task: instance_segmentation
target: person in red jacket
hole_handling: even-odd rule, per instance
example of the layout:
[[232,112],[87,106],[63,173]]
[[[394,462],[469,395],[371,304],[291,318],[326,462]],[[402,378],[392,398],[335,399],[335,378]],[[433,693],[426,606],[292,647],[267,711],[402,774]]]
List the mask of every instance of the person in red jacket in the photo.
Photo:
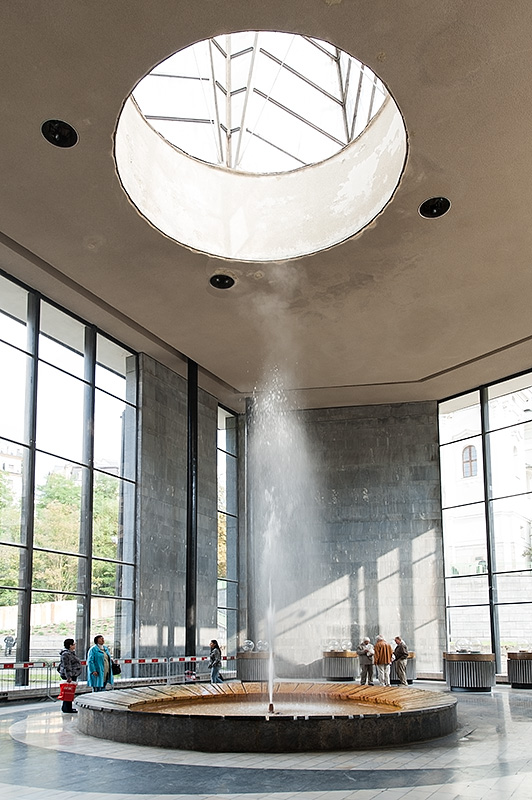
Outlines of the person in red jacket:
[[390,686],[390,667],[392,660],[392,648],[390,644],[386,642],[383,636],[379,634],[376,639],[374,647],[374,662],[377,668],[378,678],[381,685]]

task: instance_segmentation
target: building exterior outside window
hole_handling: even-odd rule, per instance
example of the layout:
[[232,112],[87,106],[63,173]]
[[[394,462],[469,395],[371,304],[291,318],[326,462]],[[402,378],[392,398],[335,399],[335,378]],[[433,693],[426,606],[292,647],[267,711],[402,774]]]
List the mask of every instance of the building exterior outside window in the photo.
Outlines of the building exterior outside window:
[[528,373],[440,403],[439,408],[441,480],[448,644],[452,651],[458,642],[469,642],[471,648],[496,652],[498,672],[506,673],[506,652],[532,647],[532,373]]
[[237,427],[237,417],[219,406],[218,413],[217,449],[218,477],[217,495],[218,501],[217,531],[218,563],[218,593],[217,610],[218,640],[227,655],[235,655],[237,648],[238,583],[237,541],[238,531],[237,478],[238,454]]
[[56,656],[65,637],[75,638],[81,656],[95,634],[102,632],[117,657],[131,654],[134,627],[135,507],[137,396],[136,355],[36,294],[0,275],[0,370],[5,391],[0,395],[0,630],[17,637],[16,652],[17,661]]

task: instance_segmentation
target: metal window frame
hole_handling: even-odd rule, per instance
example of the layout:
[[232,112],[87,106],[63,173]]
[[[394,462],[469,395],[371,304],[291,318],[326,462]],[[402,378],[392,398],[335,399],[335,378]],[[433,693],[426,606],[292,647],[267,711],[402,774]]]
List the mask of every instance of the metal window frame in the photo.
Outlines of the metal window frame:
[[[213,109],[213,116],[208,118],[198,118],[176,115],[143,114],[148,122],[164,121],[212,125],[214,137],[215,158],[206,153],[198,154],[191,153],[192,157],[233,170],[240,169],[248,145],[254,137],[296,161],[295,169],[312,164],[314,160],[302,160],[291,154],[289,146],[283,148],[283,143],[277,144],[246,122],[250,98],[254,94],[300,122],[335,144],[340,150],[354,139],[364,79],[367,74],[372,80],[371,96],[361,132],[366,129],[374,115],[375,98],[377,90],[384,93],[384,101],[388,96],[386,88],[372,70],[347,53],[348,63],[344,71],[340,62],[342,52],[337,46],[330,51],[308,35],[299,37],[336,64],[338,77],[338,96],[307,76],[301,71],[260,44],[261,32],[255,30],[253,44],[231,53],[232,33],[208,39],[208,63],[205,67],[205,74],[183,75],[161,71],[154,71],[143,78],[160,77],[193,80],[201,84],[206,107]],[[257,62],[259,56],[269,60],[279,67],[278,75],[283,71],[290,74],[318,92],[332,103],[338,105],[342,116],[343,140],[327,131],[273,96],[273,91],[264,92],[258,85]],[[251,55],[247,78],[244,85],[233,86],[231,63],[238,58]],[[347,105],[350,85],[353,79],[353,65],[358,66],[358,83],[352,114],[348,120]],[[231,98],[245,91],[244,103],[238,114],[238,125]],[[225,75],[223,82],[215,65],[214,50],[225,62]],[[225,124],[221,118],[220,99],[216,88],[224,92]],[[206,97],[207,83],[213,97]],[[172,139],[174,145],[180,148],[180,141]],[[140,104],[135,100],[142,114]]]
[[[495,654],[496,670],[499,674],[502,668],[499,616],[499,608],[512,605],[532,605],[526,601],[498,602],[497,577],[527,570],[496,570],[496,550],[493,500],[507,499],[524,496],[532,492],[521,492],[494,498],[492,494],[492,465],[490,435],[494,430],[503,430],[527,424],[527,420],[491,430],[489,418],[489,388],[522,375],[532,374],[530,371],[525,371],[495,382],[468,390],[464,395],[469,395],[474,391],[478,392],[478,403],[480,410],[481,431],[476,435],[481,441],[481,453],[477,453],[477,459],[482,458],[483,476],[483,499],[478,501],[444,507],[441,499],[443,485],[441,481],[440,490],[440,505],[442,512],[448,509],[464,507],[471,505],[483,506],[485,519],[486,541],[486,573],[488,580],[488,603],[472,606],[450,605],[445,601],[447,636],[449,640],[448,620],[450,608],[489,608],[491,650]],[[443,447],[472,438],[471,437],[438,444],[440,453]],[[457,576],[447,575],[444,568],[443,573],[444,582],[469,576]],[[455,395],[440,401],[441,404],[462,395]],[[444,536],[442,529],[442,541]],[[532,574],[532,568],[528,571]]]
[[[138,427],[138,356],[125,345],[0,269],[0,275],[27,292],[27,350],[8,342],[4,342],[28,357],[27,368],[25,414],[25,444],[6,439],[26,449],[26,457],[23,462],[23,490],[21,504],[21,542],[2,542],[19,549],[19,586],[12,589],[19,593],[17,632],[17,659],[28,662],[30,655],[32,594],[57,593],[79,598],[75,635],[80,651],[88,646],[91,621],[91,601],[94,596],[128,601],[136,607],[136,588],[134,597],[102,595],[91,593],[92,563],[93,493],[95,472],[104,474],[94,466],[94,414],[96,390],[119,400],[136,411],[135,426]],[[78,578],[76,592],[33,589],[33,552],[62,552],[34,545],[35,514],[36,458],[38,453],[54,455],[36,448],[37,397],[38,373],[40,363],[46,364],[81,382],[84,387],[82,463],[65,459],[82,467],[81,503],[78,553],[64,553],[78,558]],[[84,325],[84,377],[79,378],[61,367],[39,358],[40,314],[41,302],[45,302]],[[97,335],[104,336],[131,354],[137,361],[135,403],[117,397],[105,389],[96,386]],[[119,565],[132,566],[134,571],[133,586],[137,586],[137,516],[134,510],[133,550],[134,562],[97,558]],[[135,478],[117,477],[133,486],[137,486],[138,448],[135,444]],[[27,670],[21,670],[16,679],[19,685],[26,685],[28,677]],[[135,506],[138,500],[135,491]]]

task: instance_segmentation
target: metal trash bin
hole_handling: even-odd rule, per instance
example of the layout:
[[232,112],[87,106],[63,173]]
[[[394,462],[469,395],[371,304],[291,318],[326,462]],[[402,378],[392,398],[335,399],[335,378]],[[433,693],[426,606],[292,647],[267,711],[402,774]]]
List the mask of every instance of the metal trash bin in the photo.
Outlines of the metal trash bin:
[[270,653],[265,651],[254,651],[250,652],[238,652],[236,658],[236,673],[237,679],[243,682],[268,681],[268,674]]
[[467,653],[447,653],[443,652],[443,667],[444,677],[450,689],[455,689],[471,691],[491,691],[491,687],[495,685],[495,654]]
[[507,665],[508,681],[513,688],[526,689],[532,689],[532,652],[507,652]]
[[327,680],[338,680],[345,681],[354,680],[358,675],[358,653],[348,650],[346,651],[329,651],[323,652],[322,665],[322,676]]

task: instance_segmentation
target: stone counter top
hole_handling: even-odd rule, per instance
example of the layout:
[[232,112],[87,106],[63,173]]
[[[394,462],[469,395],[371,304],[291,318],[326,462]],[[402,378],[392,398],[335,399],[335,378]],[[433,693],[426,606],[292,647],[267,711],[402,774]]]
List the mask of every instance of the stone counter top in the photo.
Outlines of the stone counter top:
[[453,653],[443,652],[443,659],[447,661],[456,661],[479,662],[484,662],[495,661],[495,654],[491,653],[465,653],[451,652]]

